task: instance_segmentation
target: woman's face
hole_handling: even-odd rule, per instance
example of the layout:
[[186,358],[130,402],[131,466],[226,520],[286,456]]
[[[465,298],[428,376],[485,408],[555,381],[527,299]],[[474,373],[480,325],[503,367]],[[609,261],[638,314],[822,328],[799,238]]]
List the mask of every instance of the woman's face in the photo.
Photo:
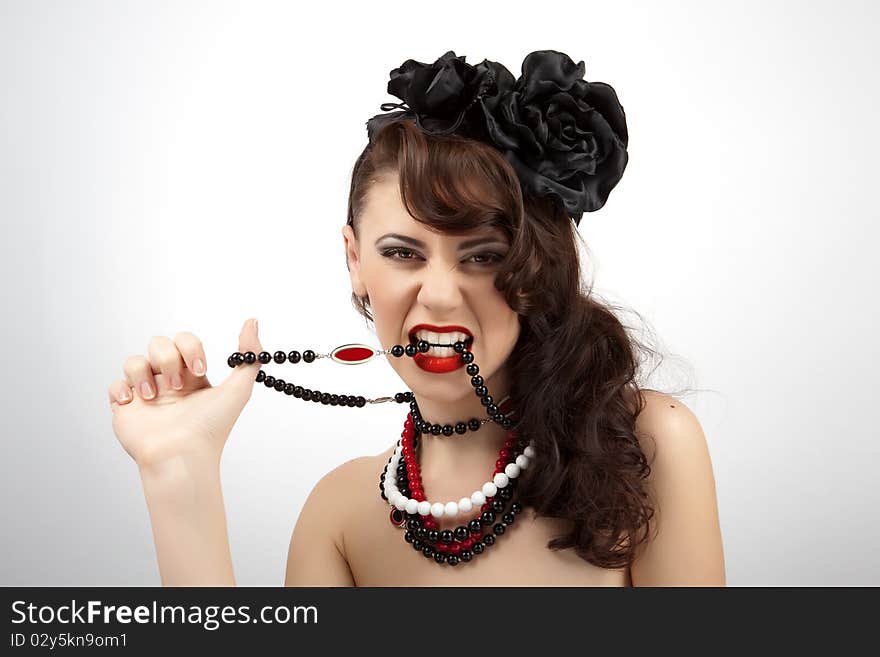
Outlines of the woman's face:
[[[519,336],[520,326],[518,316],[493,284],[500,260],[506,255],[509,245],[502,229],[494,228],[453,235],[438,233],[414,220],[407,211],[400,197],[397,176],[386,176],[372,184],[358,227],[358,239],[348,224],[343,230],[353,292],[361,297],[368,295],[378,337],[384,349],[409,344],[411,331],[419,324],[429,324],[439,328],[454,326],[462,327],[473,339],[469,347],[492,394],[506,392],[506,378],[503,367]],[[387,356],[393,368],[417,395],[446,402],[475,396],[463,363],[453,350],[431,350],[414,358]],[[435,332],[429,342],[452,344],[457,333]]]

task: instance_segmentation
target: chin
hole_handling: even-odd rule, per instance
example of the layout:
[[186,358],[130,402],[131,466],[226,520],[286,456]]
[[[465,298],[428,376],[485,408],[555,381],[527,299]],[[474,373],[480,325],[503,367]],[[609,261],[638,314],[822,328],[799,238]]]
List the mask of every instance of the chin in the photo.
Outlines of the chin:
[[[428,380],[420,380],[414,385],[407,384],[417,399],[429,399],[433,401],[452,404],[472,399],[479,401],[466,374],[462,376],[461,380],[449,379],[440,382],[436,380],[437,375],[424,373]],[[430,377],[434,377],[433,382]]]

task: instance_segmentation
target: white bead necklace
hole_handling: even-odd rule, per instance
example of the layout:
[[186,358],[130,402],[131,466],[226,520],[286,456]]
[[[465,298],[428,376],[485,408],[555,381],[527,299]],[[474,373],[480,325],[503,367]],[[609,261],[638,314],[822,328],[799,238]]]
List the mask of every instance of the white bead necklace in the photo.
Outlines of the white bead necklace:
[[399,441],[391,460],[386,465],[384,471],[385,475],[384,486],[389,505],[411,514],[419,513],[422,517],[431,514],[434,518],[455,517],[460,513],[465,514],[470,512],[474,506],[479,507],[485,503],[487,497],[494,497],[499,489],[506,487],[512,479],[528,468],[531,459],[534,455],[534,439],[529,444],[515,460],[507,464],[503,473],[496,473],[492,481],[485,482],[480,489],[475,491],[468,497],[463,497],[457,502],[451,501],[444,503],[440,502],[432,503],[428,500],[420,501],[403,496],[396,485],[397,480],[396,473],[402,455],[402,447]]

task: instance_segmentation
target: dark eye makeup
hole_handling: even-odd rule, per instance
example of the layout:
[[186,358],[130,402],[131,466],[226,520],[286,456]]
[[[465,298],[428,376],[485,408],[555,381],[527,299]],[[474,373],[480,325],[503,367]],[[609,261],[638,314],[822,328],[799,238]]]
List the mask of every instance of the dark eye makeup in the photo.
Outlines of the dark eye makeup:
[[[415,261],[417,256],[416,252],[411,249],[403,247],[393,247],[380,251],[381,255],[392,260],[408,262],[409,261]],[[494,252],[486,252],[482,253],[474,254],[468,258],[489,258],[489,261],[478,261],[471,263],[484,266],[493,265],[503,260],[504,256]],[[403,254],[411,254],[408,256],[403,256]]]

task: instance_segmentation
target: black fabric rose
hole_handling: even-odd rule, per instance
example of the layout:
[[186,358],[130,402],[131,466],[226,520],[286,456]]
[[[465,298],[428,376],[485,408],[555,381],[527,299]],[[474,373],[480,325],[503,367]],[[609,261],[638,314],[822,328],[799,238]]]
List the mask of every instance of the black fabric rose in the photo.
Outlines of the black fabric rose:
[[585,66],[583,61],[575,64],[566,54],[551,50],[530,52],[522,63],[521,75],[517,80],[502,64],[486,60],[475,66],[464,63],[466,58],[449,51],[431,65],[408,60],[400,67],[391,71],[388,92],[404,100],[403,104],[382,104],[382,110],[409,106],[406,111],[373,117],[367,124],[370,140],[378,127],[402,114],[412,117],[424,131],[436,134],[453,132],[492,143],[501,150],[516,171],[525,194],[540,197],[549,195],[557,201],[578,225],[583,213],[600,209],[622,176],[628,160],[628,135],[625,114],[614,89],[608,83],[584,81]]
[[[373,117],[367,124],[370,139],[387,122],[404,115],[414,120],[421,129],[432,134],[445,134],[454,133],[486,139],[486,130],[481,124],[479,107],[473,107],[477,98],[495,89],[491,74],[485,66],[466,64],[466,56],[456,56],[454,51],[448,51],[432,64],[427,64],[408,59],[399,67],[392,70],[387,88],[388,93],[402,99],[403,103],[388,103],[381,105],[382,110],[405,107],[404,111]],[[467,115],[474,117],[469,121],[465,120]]]
[[583,60],[576,65],[566,54],[551,50],[531,52],[523,61],[521,76],[509,87],[504,87],[499,94],[481,99],[487,128],[494,142],[505,151],[505,156],[516,170],[526,192],[538,196],[550,195],[556,197],[578,225],[584,211],[591,212],[603,207],[610,192],[621,178],[628,160],[628,135],[624,110],[612,86],[599,82],[584,81],[585,66]]

